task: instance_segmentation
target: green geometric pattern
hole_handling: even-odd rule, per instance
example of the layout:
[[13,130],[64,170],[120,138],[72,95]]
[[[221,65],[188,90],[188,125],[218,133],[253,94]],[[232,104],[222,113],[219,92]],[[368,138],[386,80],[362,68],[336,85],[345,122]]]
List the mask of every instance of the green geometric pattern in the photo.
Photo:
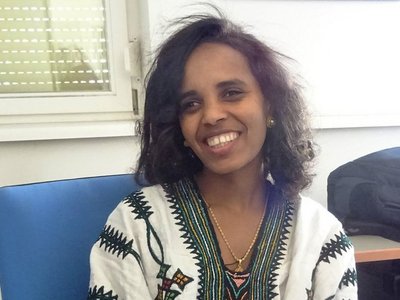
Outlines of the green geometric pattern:
[[[188,283],[192,282],[194,279],[186,275],[178,268],[175,272],[172,278],[168,277],[167,273],[171,266],[171,265],[165,263],[164,248],[158,234],[150,221],[150,217],[153,213],[151,207],[145,199],[143,191],[139,191],[126,197],[124,203],[133,209],[132,213],[135,215],[135,220],[143,220],[146,226],[147,245],[150,254],[153,259],[159,266],[159,273],[155,276],[163,282],[158,285],[158,292],[155,300],[172,300],[182,293],[174,288],[176,285],[182,292]],[[156,251],[157,247],[159,251]]]
[[118,295],[113,295],[111,290],[107,292],[104,292],[104,286],[101,286],[98,290],[97,285],[92,288],[89,289],[89,294],[87,300],[116,300],[118,299]]
[[357,282],[357,274],[355,269],[353,267],[352,271],[351,269],[347,269],[343,276],[339,286],[340,290],[342,287],[343,286],[347,286],[351,285],[355,286]]
[[337,259],[337,255],[342,255],[343,252],[347,252],[352,246],[350,239],[342,232],[340,232],[339,235],[335,234],[336,239],[332,239],[328,242],[322,247],[319,259],[317,263],[317,265],[322,261],[328,263],[330,263],[330,259]]
[[143,219],[147,221],[151,214],[154,212],[150,211],[150,207],[151,208],[148,204],[148,202],[144,200],[145,198],[142,192],[140,191],[133,194],[132,194],[126,198],[124,203],[128,205],[133,208],[133,211],[131,211],[137,215],[134,219]]
[[99,235],[100,244],[100,248],[104,246],[105,250],[110,253],[115,254],[118,258],[121,254],[123,259],[130,254],[134,256],[140,266],[141,266],[141,260],[139,254],[132,248],[133,240],[127,241],[127,237],[124,236],[122,232],[121,233],[110,225],[104,227],[103,232]]

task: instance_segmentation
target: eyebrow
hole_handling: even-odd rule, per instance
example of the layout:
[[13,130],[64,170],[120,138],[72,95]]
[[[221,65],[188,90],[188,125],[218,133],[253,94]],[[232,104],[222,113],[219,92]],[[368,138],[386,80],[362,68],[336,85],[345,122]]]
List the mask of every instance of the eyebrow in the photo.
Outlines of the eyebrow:
[[[222,89],[233,86],[245,86],[246,84],[245,82],[239,79],[231,79],[233,80],[228,80],[220,82],[216,85],[218,89]],[[184,98],[197,95],[197,92],[194,90],[190,90],[186,92],[185,92],[180,95],[180,100],[183,100]]]
[[237,85],[241,86],[245,86],[246,84],[245,82],[239,79],[233,79],[231,80],[223,81],[218,83],[217,86],[217,88],[222,89],[228,87]]
[[181,101],[186,98],[189,97],[197,95],[197,94],[194,90],[190,90],[186,92],[180,94],[179,100]]

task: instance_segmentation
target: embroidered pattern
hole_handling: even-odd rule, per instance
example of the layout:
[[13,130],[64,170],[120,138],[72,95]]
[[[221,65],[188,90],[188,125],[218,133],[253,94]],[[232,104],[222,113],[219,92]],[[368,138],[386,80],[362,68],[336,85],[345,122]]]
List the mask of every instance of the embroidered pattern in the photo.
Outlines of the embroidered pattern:
[[99,288],[98,289],[97,285],[92,288],[89,289],[89,294],[87,300],[116,300],[118,299],[118,295],[113,295],[111,290],[107,292],[104,292],[104,286],[102,286]]
[[154,213],[150,210],[151,208],[148,204],[148,202],[144,200],[145,198],[142,191],[137,192],[130,195],[125,199],[124,203],[128,204],[129,206],[133,208],[132,212],[136,214],[135,220],[136,219],[142,219],[146,221],[147,222],[149,222],[149,217]]
[[135,220],[141,219],[145,222],[146,226],[146,232],[148,248],[152,257],[158,265],[162,265],[164,262],[164,253],[162,245],[160,240],[149,220],[149,217],[153,214],[147,200],[146,201],[142,191],[139,191],[126,197],[124,203],[134,210],[132,212],[135,216]]
[[[272,203],[268,206],[269,212],[264,228],[262,239],[259,245],[261,255],[258,255],[254,263],[251,290],[253,299],[273,299],[278,295],[278,291],[273,291],[278,287],[277,280],[281,264],[287,252],[287,243],[290,233],[290,229],[292,225],[294,206],[282,198],[274,192],[271,196],[270,200]],[[266,289],[261,287],[267,287]]]
[[[325,243],[322,248],[319,259],[312,273],[312,283],[314,279],[318,264],[321,262],[331,263],[331,259],[337,259],[339,255],[343,255],[343,252],[347,252],[352,246],[351,242],[347,235],[342,232],[338,233],[340,234],[335,234],[335,239],[330,239],[330,242]],[[342,278],[338,288],[340,289],[344,286],[348,286],[351,285],[355,286],[357,281],[356,270],[354,269],[347,269]],[[313,290],[306,289],[308,299],[313,300]],[[326,300],[334,299],[335,295],[333,295],[325,299]]]
[[[175,220],[177,225],[182,233],[181,237],[186,245],[188,250],[194,255],[194,260],[197,261],[196,266],[198,266],[199,277],[198,300],[210,300],[214,299],[214,290],[222,291],[221,274],[222,270],[214,268],[219,264],[216,262],[218,258],[216,254],[218,251],[215,245],[208,245],[207,240],[212,240],[211,233],[205,230],[209,225],[205,216],[204,210],[198,196],[195,191],[194,187],[189,180],[183,180],[174,184],[168,185],[163,185],[164,190]],[[205,290],[205,282],[212,282],[211,286]],[[208,272],[205,271],[207,265]],[[187,226],[195,224],[195,226]]]
[[235,274],[228,270],[225,271],[227,280],[226,284],[227,300],[243,300],[248,299],[249,289],[249,283],[250,273]]
[[180,289],[181,290],[183,291],[185,287],[189,282],[193,281],[193,279],[187,276],[178,268],[174,275],[173,274],[172,282],[176,284]]
[[306,287],[307,300],[313,300],[314,295],[314,291],[310,289],[307,289]]
[[357,274],[355,269],[347,269],[343,276],[339,285],[339,289],[342,289],[343,286],[347,286],[347,287],[351,285],[355,286],[357,282]]
[[[141,267],[146,261],[146,271],[142,270],[144,279],[148,284],[135,287],[151,294],[153,299],[158,300],[183,298],[185,294],[197,293],[190,298],[209,300],[216,299],[238,300],[251,299],[275,299],[279,297],[280,291],[281,273],[284,277],[291,266],[283,263],[288,253],[288,245],[297,246],[289,241],[292,229],[296,205],[282,199],[276,190],[272,190],[271,197],[251,259],[251,264],[246,272],[232,275],[224,266],[216,235],[207,212],[207,208],[194,181],[187,178],[176,183],[157,186],[132,194],[125,199],[119,213],[125,214],[120,228],[118,220],[114,218],[115,224],[110,223],[105,226],[96,245],[103,250],[103,255],[107,252],[118,258],[123,265],[128,267],[135,259]],[[312,251],[317,251],[318,263],[327,263],[324,267],[335,267],[334,261],[349,252],[351,247],[350,240],[338,229],[324,245],[319,244],[313,245]],[[108,291],[104,281],[89,289],[89,300],[116,299],[122,296],[116,294],[120,278],[116,276],[110,284]],[[356,272],[353,267],[344,272],[339,286],[339,280],[333,282],[337,288],[344,289],[356,286]],[[123,284],[129,283],[131,272],[140,272],[138,267],[134,270],[117,266],[114,271],[122,274],[127,281]],[[131,225],[140,236],[140,240],[136,235],[130,236],[123,228]],[[303,286],[303,296],[310,300],[314,297],[312,287],[309,291]],[[298,283],[308,285],[309,273]],[[126,223],[126,216],[129,220],[135,224]],[[95,275],[92,285],[97,280]],[[103,274],[99,273],[99,279]],[[328,290],[332,292],[332,286]],[[173,242],[171,248],[171,237]]]
[[286,252],[286,242],[291,224],[293,208],[284,201],[278,197],[271,197],[268,209],[268,213],[265,218],[260,231],[260,235],[252,270],[245,286],[238,286],[226,273],[220,253],[216,236],[212,229],[212,224],[208,216],[206,206],[197,188],[191,180],[187,179],[163,187],[167,194],[167,198],[181,232],[184,242],[194,255],[199,267],[200,279],[197,299],[209,300],[214,299],[224,299],[230,296],[241,297],[246,293],[255,299],[271,299],[277,294],[272,292],[276,285],[277,271]]
[[352,246],[350,239],[342,232],[340,232],[339,235],[335,234],[335,239],[330,239],[330,242],[328,242],[322,247],[320,256],[317,265],[322,261],[328,263],[330,263],[330,259],[337,259],[337,255],[342,255],[342,251],[347,252]]
[[110,225],[106,225],[103,230],[103,231],[100,235],[99,239],[100,243],[99,247],[102,248],[104,245],[105,251],[115,254],[118,258],[121,254],[123,259],[130,254],[134,256],[140,266],[141,266],[141,262],[139,254],[132,248],[133,240],[128,241],[121,231],[121,233]]
[[171,266],[164,262],[164,250],[160,239],[149,219],[153,213],[150,206],[147,201],[146,201],[142,191],[135,192],[137,193],[132,194],[125,199],[124,203],[133,209],[132,213],[135,215],[135,220],[142,220],[145,222],[146,226],[147,246],[153,259],[159,266],[159,271],[156,277],[157,278],[161,279],[162,283],[158,285],[158,291],[156,300],[172,300],[182,293],[177,290],[173,289],[175,284],[182,292],[188,283],[192,282],[194,279],[186,275],[178,268],[177,270],[170,279],[167,274]]

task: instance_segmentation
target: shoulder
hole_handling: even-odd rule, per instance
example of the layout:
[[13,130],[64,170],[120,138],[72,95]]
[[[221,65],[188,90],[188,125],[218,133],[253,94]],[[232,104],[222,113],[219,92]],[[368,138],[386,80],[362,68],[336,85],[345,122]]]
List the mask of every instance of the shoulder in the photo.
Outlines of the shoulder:
[[154,185],[141,187],[141,188],[129,194],[122,199],[114,211],[128,211],[132,214],[132,208],[149,207],[153,209],[158,209],[159,206],[163,207],[163,205],[166,201],[165,200],[168,195],[168,192],[166,186],[161,184],[156,184]]
[[131,193],[124,198],[113,211],[109,217],[108,221],[124,226],[128,226],[131,228],[135,226],[145,226],[151,223],[153,226],[166,226],[174,220],[172,215],[174,210],[172,207],[176,201],[177,185],[182,184],[182,180],[176,183],[166,184],[157,184],[143,187],[140,189]]
[[193,182],[190,178],[183,178],[175,182],[156,184],[148,186],[144,186],[138,190],[133,192],[123,199],[123,202],[129,200],[140,200],[144,199],[152,204],[160,200],[160,198],[169,198],[179,190],[186,191],[195,189]]
[[[350,259],[353,254],[353,248],[349,239],[345,233],[339,220],[324,207],[321,204],[306,197],[303,197],[296,203],[293,216],[292,239],[296,249],[302,249],[314,258],[316,262],[322,260],[321,255],[325,252],[334,257],[348,257],[345,259]],[[336,251],[339,255],[336,255]]]
[[319,203],[309,198],[303,196],[294,204],[293,225],[293,238],[299,242],[304,243],[311,243],[318,247],[329,241],[338,237],[345,237],[345,234],[342,225],[338,219],[323,206]]
[[165,188],[160,184],[155,184],[157,185],[146,186],[139,189],[135,191],[128,195],[123,199],[122,200],[120,205],[124,203],[139,202],[143,201],[150,202],[155,202],[160,198],[164,197],[166,193],[165,192]]
[[341,222],[321,204],[306,197],[302,197],[298,204],[297,219],[297,223],[298,229],[296,233],[297,244],[302,245],[307,257],[312,257],[311,266],[316,266],[312,273],[312,278],[315,299],[329,299],[335,295],[334,299],[357,299],[357,293],[356,274],[354,258],[354,247],[344,231]]
[[314,224],[329,224],[338,226],[342,226],[338,219],[321,204],[307,197],[301,196],[295,206],[295,213],[297,218],[302,221],[307,221]]
[[134,226],[136,223],[140,224],[139,220],[146,220],[156,211],[162,209],[164,200],[166,193],[161,185],[154,185],[143,187],[125,196],[113,210],[109,216],[107,222],[122,228]]

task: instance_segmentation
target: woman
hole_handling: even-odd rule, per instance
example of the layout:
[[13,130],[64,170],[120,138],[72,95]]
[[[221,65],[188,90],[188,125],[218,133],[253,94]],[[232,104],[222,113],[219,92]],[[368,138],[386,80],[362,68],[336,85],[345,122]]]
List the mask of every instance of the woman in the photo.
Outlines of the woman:
[[148,78],[141,154],[138,165],[138,179],[145,178],[149,186],[128,196],[111,215],[91,254],[91,278],[89,299],[357,299],[356,276],[352,246],[338,221],[320,206],[299,194],[310,182],[309,166],[314,154],[304,107],[299,88],[279,61],[280,55],[225,18],[205,15],[188,17],[182,20],[183,26],[162,45]]

